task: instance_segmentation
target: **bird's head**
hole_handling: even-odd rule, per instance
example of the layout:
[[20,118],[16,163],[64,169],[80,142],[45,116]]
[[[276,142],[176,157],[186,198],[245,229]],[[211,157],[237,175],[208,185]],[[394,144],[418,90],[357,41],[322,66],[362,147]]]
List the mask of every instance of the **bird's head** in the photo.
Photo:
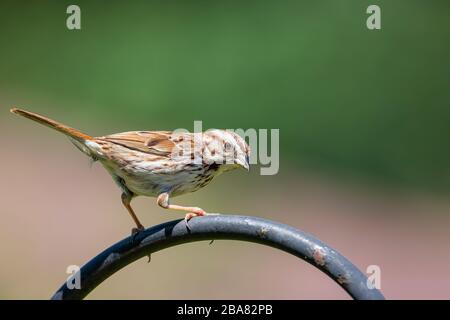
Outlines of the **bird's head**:
[[205,132],[203,137],[205,145],[205,149],[203,155],[204,159],[212,163],[213,162],[220,165],[222,171],[228,171],[240,167],[249,170],[249,165],[250,149],[245,140],[233,131],[213,129]]

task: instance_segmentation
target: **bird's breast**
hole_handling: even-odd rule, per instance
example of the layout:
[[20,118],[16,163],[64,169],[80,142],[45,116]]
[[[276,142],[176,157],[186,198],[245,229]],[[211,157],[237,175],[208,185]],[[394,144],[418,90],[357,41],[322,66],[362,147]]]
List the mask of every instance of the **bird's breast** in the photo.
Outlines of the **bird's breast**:
[[111,174],[119,176],[123,181],[126,187],[136,195],[141,195],[155,197],[164,192],[168,192],[173,196],[179,195],[196,191],[210,183],[216,174],[218,169],[214,166],[201,164],[182,164],[166,165],[155,163],[155,161],[147,162],[142,161],[121,165],[114,163],[102,163]]

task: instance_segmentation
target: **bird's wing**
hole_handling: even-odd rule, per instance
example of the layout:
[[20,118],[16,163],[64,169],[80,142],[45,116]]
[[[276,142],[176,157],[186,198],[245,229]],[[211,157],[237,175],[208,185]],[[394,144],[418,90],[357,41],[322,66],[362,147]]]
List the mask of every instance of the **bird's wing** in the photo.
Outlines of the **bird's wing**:
[[175,147],[178,136],[174,138],[171,131],[134,131],[130,132],[124,132],[96,138],[97,139],[110,142],[131,149],[155,155],[169,157],[172,153],[174,147]]

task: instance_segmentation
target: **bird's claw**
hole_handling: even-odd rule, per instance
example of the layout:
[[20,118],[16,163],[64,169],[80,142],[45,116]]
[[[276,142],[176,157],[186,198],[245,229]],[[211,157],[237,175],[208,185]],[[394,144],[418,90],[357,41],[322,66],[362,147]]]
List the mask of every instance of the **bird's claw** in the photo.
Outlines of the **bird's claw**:
[[144,230],[145,228],[142,226],[138,226],[140,227],[136,227],[132,228],[131,235],[134,235]]
[[131,232],[132,242],[133,244],[135,241],[136,237],[139,233],[145,229],[143,226],[138,226],[140,227],[136,227],[132,228]]
[[192,219],[194,217],[200,216],[204,216],[208,214],[202,209],[200,208],[192,208],[196,210],[191,212],[190,212],[186,214],[184,219],[185,221],[186,226],[189,232],[190,230],[191,232],[191,228],[188,221]]
[[186,215],[185,219],[184,219],[186,227],[189,232],[191,231],[191,228],[188,221],[192,218],[188,218],[187,215]]

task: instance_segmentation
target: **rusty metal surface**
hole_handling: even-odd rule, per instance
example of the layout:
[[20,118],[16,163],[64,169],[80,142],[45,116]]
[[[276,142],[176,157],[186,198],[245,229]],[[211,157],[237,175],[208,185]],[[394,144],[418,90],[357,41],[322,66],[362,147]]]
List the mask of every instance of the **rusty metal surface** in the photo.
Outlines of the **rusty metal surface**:
[[190,219],[189,230],[183,220],[175,220],[149,228],[132,237],[128,237],[106,249],[83,266],[80,271],[81,289],[69,289],[65,282],[51,299],[83,299],[102,282],[117,271],[138,259],[149,255],[154,252],[180,244],[197,241],[214,239],[247,241],[270,246],[290,253],[302,259],[316,267],[325,273],[339,285],[354,299],[379,300],[384,298],[380,290],[368,288],[366,276],[348,260],[338,252],[311,236],[294,228],[277,222],[255,217],[231,215],[214,215]]

